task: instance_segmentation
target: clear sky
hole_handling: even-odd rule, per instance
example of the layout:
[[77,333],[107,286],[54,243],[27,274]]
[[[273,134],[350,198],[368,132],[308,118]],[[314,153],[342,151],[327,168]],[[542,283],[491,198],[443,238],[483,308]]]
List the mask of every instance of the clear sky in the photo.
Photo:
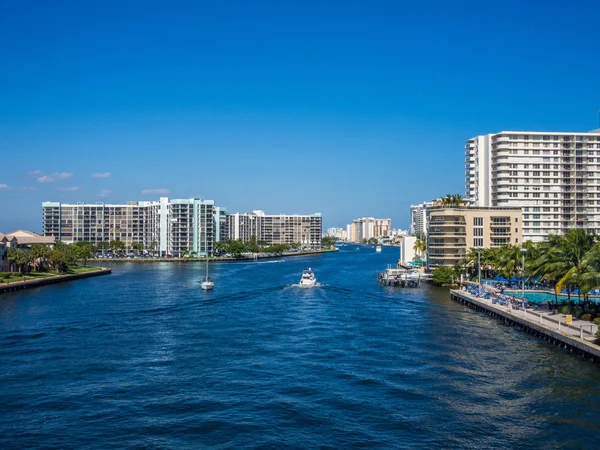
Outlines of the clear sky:
[[41,231],[41,201],[79,202],[149,200],[160,197],[213,199],[233,213],[261,209],[269,213],[323,213],[324,227],[341,226],[360,216],[392,217],[393,227],[408,227],[409,205],[450,193],[464,193],[464,141],[474,135],[509,130],[588,131],[597,127],[600,104],[600,1],[415,1],[260,1],[22,1],[0,0],[0,232],[20,228]]

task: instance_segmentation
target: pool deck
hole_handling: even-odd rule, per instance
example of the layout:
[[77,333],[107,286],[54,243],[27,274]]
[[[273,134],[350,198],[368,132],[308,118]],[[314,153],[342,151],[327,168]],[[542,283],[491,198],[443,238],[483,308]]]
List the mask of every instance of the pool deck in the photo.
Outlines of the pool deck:
[[474,296],[464,290],[450,290],[452,299],[472,308],[485,313],[495,318],[519,327],[528,332],[569,350],[577,353],[595,362],[600,364],[600,346],[593,343],[598,327],[594,323],[574,319],[571,324],[566,324],[566,316],[562,314],[554,314],[550,311],[526,309],[514,310],[509,305],[492,304],[492,300]]

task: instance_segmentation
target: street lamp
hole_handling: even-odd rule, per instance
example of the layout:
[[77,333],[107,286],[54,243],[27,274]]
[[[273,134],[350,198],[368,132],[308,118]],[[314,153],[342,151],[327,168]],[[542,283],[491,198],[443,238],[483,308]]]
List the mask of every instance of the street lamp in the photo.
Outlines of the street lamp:
[[525,261],[525,254],[527,250],[526,248],[521,248],[522,260],[522,295],[523,307],[525,311],[525,278],[524,273],[525,265],[524,267]]
[[481,247],[478,247],[478,288],[480,292],[481,290]]

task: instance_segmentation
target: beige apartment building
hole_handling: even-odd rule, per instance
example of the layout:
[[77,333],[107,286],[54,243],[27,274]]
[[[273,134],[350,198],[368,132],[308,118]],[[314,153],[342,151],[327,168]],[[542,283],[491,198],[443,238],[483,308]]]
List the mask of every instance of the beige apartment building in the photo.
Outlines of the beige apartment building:
[[521,208],[515,208],[499,207],[495,208],[477,207],[463,207],[455,208],[433,207],[429,209],[427,241],[427,264],[430,269],[440,266],[452,266],[465,256],[470,248],[488,248],[501,247],[507,244],[516,245],[522,245],[523,241],[522,218]]
[[320,213],[304,215],[296,214],[291,215],[287,214],[270,215],[261,210],[256,210],[251,213],[235,213],[227,216],[227,227],[229,239],[247,242],[254,238],[260,241],[264,241],[267,245],[299,243],[306,248],[320,249],[322,236],[322,217]]

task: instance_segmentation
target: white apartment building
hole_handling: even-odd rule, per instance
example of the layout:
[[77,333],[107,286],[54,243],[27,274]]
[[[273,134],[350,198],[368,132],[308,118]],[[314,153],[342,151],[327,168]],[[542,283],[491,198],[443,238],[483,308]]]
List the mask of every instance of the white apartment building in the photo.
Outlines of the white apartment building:
[[582,228],[600,232],[600,129],[585,133],[507,131],[475,137],[466,142],[465,155],[466,194],[473,206],[486,207],[521,207],[523,214],[523,240],[542,241],[552,234],[562,234],[572,228]]
[[347,233],[345,229],[341,228],[332,227],[327,229],[327,235],[331,237],[333,237],[339,240],[346,240],[347,238]]
[[133,201],[126,204],[83,203],[71,204],[63,204],[59,202],[42,202],[44,236],[51,236],[66,243],[81,241],[88,241],[94,244],[116,240],[123,241],[128,249],[135,242],[139,242],[147,249],[152,249],[163,255],[182,256],[186,253],[201,255],[212,254],[214,242],[218,241],[226,232],[225,210],[214,206],[214,200],[202,200],[198,198],[182,199],[170,199],[164,197],[156,201]]
[[227,216],[228,238],[234,240],[250,241],[253,237],[260,241],[265,241],[267,245],[299,243],[303,246],[317,249],[321,249],[322,229],[322,217],[320,213],[305,215],[288,215],[284,214],[276,215],[269,215],[260,210],[256,210],[251,213],[235,213]]
[[416,205],[411,205],[410,209],[411,215],[410,235],[421,235],[425,236],[427,233],[427,212],[429,208],[435,205],[435,202],[426,202]]
[[347,225],[347,232],[348,240],[352,242],[361,242],[365,239],[378,238],[389,236],[391,232],[391,218],[379,219],[371,217],[364,217],[362,218],[354,219],[352,224]]

